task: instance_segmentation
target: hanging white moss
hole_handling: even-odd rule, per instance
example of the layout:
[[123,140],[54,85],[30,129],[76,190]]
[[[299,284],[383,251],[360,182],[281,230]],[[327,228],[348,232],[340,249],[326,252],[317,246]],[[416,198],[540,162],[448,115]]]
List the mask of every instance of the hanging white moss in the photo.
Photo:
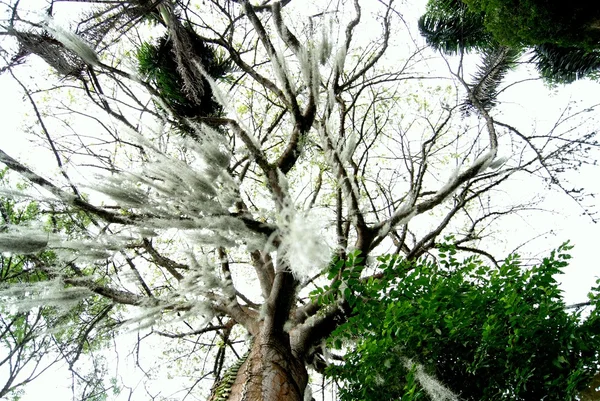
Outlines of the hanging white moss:
[[489,151],[483,154],[477,158],[473,164],[474,166],[479,165],[481,165],[479,172],[481,172],[487,169],[493,162],[496,156],[496,150],[494,149],[490,149]]
[[303,400],[306,401],[312,401],[313,399],[312,395],[312,391],[310,383],[307,383],[306,387],[304,391],[304,395]]
[[502,156],[495,159],[490,163],[488,167],[489,169],[496,170],[503,166],[506,162],[507,162],[508,158],[507,156]]
[[96,66],[100,64],[99,58],[94,50],[80,37],[74,33],[66,30],[60,26],[52,19],[49,16],[46,20],[46,27],[51,34],[68,49],[78,55],[83,61],[89,65]]
[[329,59],[331,55],[333,47],[332,42],[330,38],[331,36],[330,32],[332,28],[333,21],[330,18],[329,23],[329,32],[323,24],[322,31],[322,35],[321,40],[318,44],[316,52],[319,57],[319,61],[321,65],[325,65]]
[[410,370],[415,369],[415,377],[432,401],[460,401],[460,398],[449,389],[436,379],[425,372],[423,366],[409,359],[404,359],[404,366]]
[[179,295],[205,301],[209,301],[205,294],[223,294],[227,299],[231,299],[235,297],[235,289],[230,277],[221,278],[215,273],[219,270],[215,263],[208,260],[207,256],[203,256],[199,261],[191,250],[187,255],[190,271],[180,283]]
[[301,280],[307,279],[327,266],[330,259],[331,252],[331,247],[327,244],[325,232],[325,220],[320,218],[314,213],[314,209],[306,211],[297,211],[291,205],[284,208],[279,214],[277,218],[277,224],[279,228],[279,234],[281,238],[281,243],[279,250],[283,255],[295,277]]
[[336,55],[335,59],[334,70],[339,73],[343,71],[345,64],[347,54],[347,50],[344,44],[343,46],[341,46]]
[[218,103],[222,106],[224,110],[228,110],[229,106],[229,102],[227,97],[221,90],[215,80],[208,74],[204,68],[201,63],[194,59],[194,63],[196,67],[209,84],[210,85],[213,96]]
[[93,294],[88,288],[81,286],[65,287],[60,277],[56,279],[34,283],[14,283],[7,287],[0,290],[0,298],[6,299],[9,304],[14,306],[20,311],[27,311],[40,306],[49,306],[58,308],[61,312],[67,312],[79,304],[79,302]]
[[130,332],[134,332],[148,328],[158,324],[161,320],[164,314],[165,305],[155,306],[143,305],[134,312],[135,314],[130,317],[126,320],[126,325],[131,327]]
[[345,138],[345,142],[343,144],[343,149],[341,152],[341,160],[347,163],[350,162],[358,144],[357,139],[355,132],[353,132]]
[[[460,171],[460,167],[457,167],[451,174],[444,185],[436,192],[435,196],[440,196],[438,195],[443,194],[447,191],[453,186],[456,185]],[[448,194],[449,197],[453,194]]]
[[138,208],[145,207],[149,203],[147,190],[144,189],[139,186],[134,184],[133,180],[125,180],[120,176],[110,176],[106,177],[103,177],[102,181],[95,183],[93,189],[103,193],[123,207],[129,207]]
[[7,228],[5,232],[0,233],[0,252],[4,253],[21,254],[32,254],[40,252],[46,249],[49,239],[49,234],[45,233],[39,229],[24,227],[11,226]]

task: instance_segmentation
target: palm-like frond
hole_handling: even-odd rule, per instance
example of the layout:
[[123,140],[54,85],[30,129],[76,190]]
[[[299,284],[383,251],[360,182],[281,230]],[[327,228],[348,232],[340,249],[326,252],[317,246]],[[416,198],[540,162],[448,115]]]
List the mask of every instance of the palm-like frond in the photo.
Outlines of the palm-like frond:
[[600,70],[600,50],[587,50],[580,48],[566,47],[562,47],[552,44],[542,44],[534,47],[534,55],[530,61],[535,62],[538,70],[543,77],[550,82],[563,83],[569,83],[590,75]]
[[[174,41],[170,34],[166,34],[155,43],[143,43],[137,53],[139,73],[146,79],[150,80],[156,87],[165,102],[180,116],[193,117],[219,116],[222,112],[222,106],[214,100],[211,88],[206,79],[201,76],[197,67],[191,63],[183,65],[178,62]],[[214,49],[198,37],[191,28],[187,28],[186,34],[188,38],[188,58],[198,60],[208,74],[215,79],[224,79],[233,70],[231,61],[216,53]],[[185,88],[193,90],[192,94]],[[186,77],[188,82],[186,87]]]
[[[481,64],[478,67],[478,71],[473,75],[471,84],[469,85],[472,97],[487,111],[495,106],[498,93],[498,89],[507,72],[514,66],[522,51],[510,47],[502,46],[498,46],[484,50]],[[465,102],[463,110],[468,113],[469,110],[475,108],[475,103],[470,96]]]
[[474,49],[482,49],[488,47],[493,41],[492,36],[485,30],[483,14],[469,11],[466,5],[459,0],[449,0],[442,2],[436,2],[436,8],[430,7],[424,15],[419,18],[418,23],[419,29],[422,35],[430,46],[447,54],[454,54],[460,51]]

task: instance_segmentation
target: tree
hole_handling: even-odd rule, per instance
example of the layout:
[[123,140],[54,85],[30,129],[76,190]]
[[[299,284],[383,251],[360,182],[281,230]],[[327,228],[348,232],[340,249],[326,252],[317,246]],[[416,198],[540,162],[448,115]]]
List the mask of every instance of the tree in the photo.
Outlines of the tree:
[[[341,2],[338,6],[284,1],[254,5],[247,1],[160,2],[132,1],[91,2],[72,30],[27,14],[25,5],[14,2],[3,28],[17,50],[8,56],[3,70],[19,82],[36,119],[34,130],[56,160],[60,176],[54,177],[0,150],[0,161],[45,192],[39,204],[68,216],[78,213],[89,220],[71,236],[49,232],[43,241],[33,242],[19,234],[19,226],[9,226],[7,233],[36,252],[53,251],[57,260],[34,267],[47,272],[52,288],[66,289],[80,302],[96,296],[123,312],[110,311],[99,326],[106,330],[140,330],[134,359],[147,376],[147,398],[169,398],[150,387],[155,369],[170,365],[182,390],[176,397],[204,397],[202,379],[217,381],[210,399],[301,400],[307,390],[309,365],[323,372],[324,339],[352,314],[343,286],[344,272],[327,280],[327,267],[341,262],[355,266],[352,279],[381,276],[368,261],[374,256],[392,252],[413,261],[434,253],[440,237],[453,233],[456,248],[496,259],[485,243],[497,241],[486,233],[496,220],[532,206],[532,200],[503,202],[502,189],[518,174],[542,177],[585,206],[582,190],[572,188],[560,173],[588,162],[588,151],[597,146],[593,131],[578,127],[577,113],[561,116],[549,132],[526,131],[494,114],[494,103],[484,81],[477,92],[465,82],[460,63],[441,78],[457,86],[428,85],[423,48],[402,55],[392,52],[392,39],[402,40],[400,13],[392,3]],[[162,337],[168,362],[144,365],[140,349],[155,336]],[[53,70],[42,83],[20,77],[34,61],[29,55],[39,55]],[[225,373],[226,366],[244,351],[238,342],[246,335],[251,337],[247,356]],[[177,65],[157,62],[146,68],[156,52],[170,52]],[[308,296],[316,285],[331,302],[323,306]],[[231,67],[223,77],[208,69],[212,59]],[[199,95],[200,89],[218,104],[207,112]],[[57,16],[71,4],[56,1],[49,13]],[[464,117],[462,96],[468,97],[472,115]],[[2,250],[19,254],[14,242]],[[363,261],[354,263],[354,250],[359,251]],[[28,297],[27,285],[18,296]],[[92,181],[92,172],[102,176]]]
[[[573,312],[566,310],[556,278],[566,266],[570,257],[567,252],[571,247],[565,244],[536,266],[524,268],[518,255],[512,255],[498,268],[485,266],[478,257],[469,257],[461,262],[454,247],[441,244],[439,251],[441,258],[437,263],[408,261],[394,256],[380,257],[380,266],[385,280],[374,282],[357,282],[349,298],[355,312],[348,321],[339,327],[329,341],[338,345],[346,344],[351,348],[345,355],[343,364],[329,366],[329,374],[338,380],[346,380],[349,384],[342,388],[342,399],[353,400],[417,400],[438,399],[433,394],[446,392],[447,399],[476,400],[575,400],[599,369],[598,343],[599,325],[597,312],[598,286],[589,294],[588,306],[594,307],[584,319],[581,307]],[[437,378],[446,388],[427,380],[427,375]]]
[[[50,295],[45,287],[50,280],[50,272],[42,267],[54,263],[56,256],[50,251],[30,252],[39,248],[39,243],[45,241],[44,235],[30,230],[36,224],[43,225],[48,232],[72,234],[76,226],[86,220],[72,213],[67,219],[49,210],[43,210],[37,202],[29,200],[19,201],[0,196],[0,226],[4,233],[10,226],[19,226],[26,231],[21,234],[31,236],[30,242],[20,241],[15,245],[14,236],[5,235],[2,239],[2,248],[12,241],[11,247],[22,254],[0,255],[0,285],[18,291],[21,285],[33,292],[28,299],[21,299],[15,304],[11,305],[4,296],[1,307],[0,328],[1,347],[4,352],[0,364],[0,369],[3,373],[4,383],[0,383],[0,398],[18,400],[26,385],[59,363],[66,362],[73,376],[73,389],[77,388],[78,397],[82,400],[101,400],[101,394],[111,390],[102,388],[104,369],[102,358],[93,359],[93,368],[91,372],[78,363],[82,354],[104,346],[111,335],[109,314],[115,306],[102,297],[94,296],[79,302],[70,299],[73,294],[69,289]],[[0,172],[0,181],[5,189],[11,188],[6,169]],[[27,189],[25,184],[17,184],[21,190]],[[102,323],[102,328],[97,326]]]
[[541,76],[549,82],[567,83],[586,77],[595,78],[600,67],[599,47],[600,43],[600,32],[598,28],[599,15],[596,7],[577,3],[529,1],[494,1],[430,0],[426,12],[419,20],[419,29],[430,45],[448,54],[472,50],[488,52],[507,47],[521,52],[525,49],[531,49],[533,55],[528,62],[534,62]]

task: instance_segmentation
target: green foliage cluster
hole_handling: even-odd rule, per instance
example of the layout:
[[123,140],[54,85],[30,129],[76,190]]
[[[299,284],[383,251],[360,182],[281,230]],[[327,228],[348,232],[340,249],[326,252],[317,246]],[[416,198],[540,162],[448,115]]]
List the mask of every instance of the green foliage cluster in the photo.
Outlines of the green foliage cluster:
[[[27,374],[36,375],[60,353],[74,371],[76,363],[82,354],[102,349],[113,336],[112,329],[106,326],[117,322],[108,314],[116,309],[107,298],[93,296],[78,302],[68,310],[52,305],[45,305],[42,298],[39,305],[23,311],[13,305],[14,301],[0,296],[0,348],[7,350],[10,356],[0,361],[0,367],[9,375],[5,383],[0,382],[0,398],[18,399],[22,392],[20,386],[27,383]],[[42,224],[47,231],[71,237],[91,222],[89,216],[82,211],[58,215],[34,201],[13,199],[0,196],[0,233],[15,225]],[[0,253],[0,289],[10,285],[33,285],[54,280],[67,266],[58,266],[54,251],[47,250],[38,253],[25,255]],[[92,361],[95,367],[86,373],[78,372],[77,377],[86,382],[81,394],[82,400],[99,401],[107,399],[107,392],[102,390],[104,377],[108,373],[101,357],[95,357]],[[13,186],[7,174],[8,169],[0,170],[0,187],[9,188]],[[61,299],[61,294],[45,294],[55,299]],[[26,189],[26,184],[15,184],[21,190]],[[92,268],[85,272],[93,275]],[[114,386],[112,391],[118,391],[118,387]],[[104,319],[103,326],[97,324]]]
[[325,285],[314,290],[310,294],[312,299],[317,302],[324,305],[330,305],[334,303],[336,299],[343,298],[353,306],[357,301],[354,290],[362,288],[360,281],[360,277],[363,269],[364,259],[360,254],[360,250],[348,254],[346,258],[342,259],[337,256],[332,261],[329,266],[327,272],[327,278],[331,280],[331,285]]
[[[222,112],[222,106],[213,99],[209,83],[204,79],[197,84],[202,87],[202,96],[197,100],[192,99],[184,93],[184,81],[178,70],[178,66],[173,49],[173,43],[168,34],[158,39],[155,43],[147,42],[142,43],[137,52],[138,70],[143,77],[151,82],[157,89],[163,100],[174,112],[183,117],[214,116],[220,116]],[[232,68],[231,62],[218,54],[196,34],[191,28],[187,28],[188,37],[191,43],[194,55],[199,57],[199,62],[210,76],[216,79],[225,79]]]
[[475,49],[482,50],[491,47],[494,42],[493,36],[486,29],[484,24],[485,16],[482,12],[474,12],[468,8],[466,4],[461,0],[441,0],[437,1],[428,1],[426,12],[418,21],[418,25],[422,35],[426,37],[428,44],[438,50],[440,50],[447,54],[455,54],[459,52],[463,49]]
[[582,48],[570,47],[562,47],[552,44],[540,44],[535,47],[534,57],[532,59],[536,64],[538,70],[543,78],[549,82],[568,83],[583,77],[587,77],[594,80],[598,80],[598,73],[600,70],[600,49],[588,50]]
[[592,2],[577,1],[573,2],[533,0],[429,0],[425,14],[419,18],[419,29],[429,45],[436,49],[449,54],[473,50],[484,52],[484,59],[502,47],[509,47],[520,53],[527,48],[533,52],[529,61],[534,62],[541,76],[549,83],[568,83],[584,77],[595,78],[600,67],[600,8]]
[[592,2],[577,0],[568,2],[553,0],[464,0],[470,9],[485,15],[484,22],[485,27],[500,44],[516,47],[527,46],[549,43],[565,47],[576,47],[588,50],[597,49],[600,43],[600,29],[597,25],[600,20],[600,8]]
[[[328,374],[346,383],[341,391],[341,400],[392,400],[413,401],[429,399],[407,361],[417,362],[430,374],[464,400],[573,400],[599,370],[600,315],[596,307],[586,319],[579,311],[567,312],[555,277],[568,265],[570,245],[564,244],[536,267],[524,268],[517,254],[507,258],[499,269],[486,266],[477,257],[470,257],[459,262],[454,247],[446,245],[440,246],[440,263],[407,261],[395,256],[383,256],[378,259],[383,278],[347,282],[356,302],[352,302],[352,317],[329,338],[330,346],[348,351],[343,364],[329,366]],[[588,296],[595,307],[600,301],[600,284]]]

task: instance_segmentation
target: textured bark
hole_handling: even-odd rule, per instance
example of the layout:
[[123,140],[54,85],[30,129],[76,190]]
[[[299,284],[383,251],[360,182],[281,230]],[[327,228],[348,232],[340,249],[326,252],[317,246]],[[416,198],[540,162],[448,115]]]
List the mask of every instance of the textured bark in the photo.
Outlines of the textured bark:
[[590,383],[588,387],[580,393],[581,399],[583,401],[593,401],[600,400],[600,391],[596,390],[600,387],[600,372],[592,378]]
[[[239,369],[227,400],[232,401],[302,401],[304,397],[304,391],[308,381],[308,375],[304,363],[292,354],[288,338],[265,338],[265,336],[257,336],[252,346],[249,356]],[[210,401],[217,400],[214,394]]]

